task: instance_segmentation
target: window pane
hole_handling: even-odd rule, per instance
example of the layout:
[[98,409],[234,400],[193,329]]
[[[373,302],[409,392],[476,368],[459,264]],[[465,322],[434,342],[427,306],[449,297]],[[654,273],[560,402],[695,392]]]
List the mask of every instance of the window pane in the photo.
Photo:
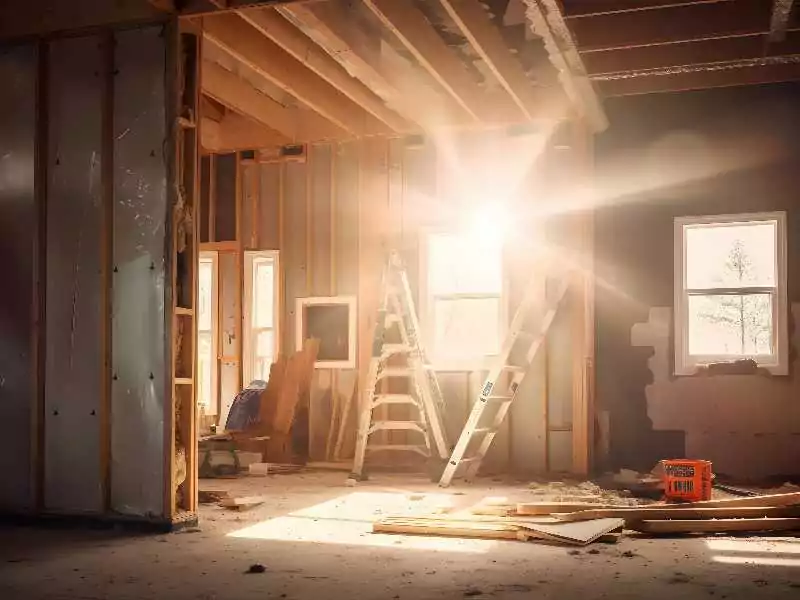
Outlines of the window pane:
[[772,298],[771,294],[754,294],[752,295],[726,295],[690,296],[688,304],[689,330],[689,355],[729,356],[734,358],[738,356],[773,355]]
[[500,294],[502,290],[502,243],[488,235],[484,240],[471,236],[462,236],[446,234],[435,234],[428,237],[428,279],[429,293],[434,295],[475,293]]
[[212,354],[212,336],[211,332],[202,332],[198,334],[198,383],[199,387],[198,394],[198,404],[204,406],[207,414],[216,414],[216,404],[214,401],[214,390],[212,390],[212,370],[214,367],[214,358]]
[[774,287],[776,283],[775,256],[777,224],[774,220],[761,222],[689,226],[685,228],[686,241],[686,253],[687,287],[696,289],[711,288],[737,288],[753,286]]
[[254,272],[253,276],[254,286],[253,326],[259,328],[269,328],[273,327],[274,312],[274,266],[271,260],[258,260],[254,262]]
[[198,302],[199,313],[198,318],[198,325],[199,329],[208,331],[212,328],[213,284],[213,263],[210,261],[201,261],[199,265],[198,281],[199,279]]
[[435,329],[434,352],[437,359],[472,359],[496,354],[499,350],[500,299],[496,298],[481,299],[435,300],[434,309]]
[[255,354],[253,358],[253,379],[268,380],[270,366],[273,361],[274,349],[274,331],[258,331],[256,335]]

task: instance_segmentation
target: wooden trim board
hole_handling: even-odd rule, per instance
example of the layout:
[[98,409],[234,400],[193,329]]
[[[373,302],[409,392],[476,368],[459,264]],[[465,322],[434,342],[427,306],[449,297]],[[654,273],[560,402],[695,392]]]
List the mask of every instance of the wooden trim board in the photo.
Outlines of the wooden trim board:
[[673,507],[644,509],[632,508],[589,510],[556,515],[556,518],[563,522],[574,522],[604,518],[623,518],[627,523],[644,520],[659,520],[664,519],[687,520],[696,520],[730,518],[800,517],[800,505],[781,507],[740,507],[718,508],[687,508]]
[[758,519],[727,519],[705,520],[687,520],[641,521],[628,527],[636,532],[659,534],[694,533],[724,533],[774,531],[800,531],[800,518],[762,518]]

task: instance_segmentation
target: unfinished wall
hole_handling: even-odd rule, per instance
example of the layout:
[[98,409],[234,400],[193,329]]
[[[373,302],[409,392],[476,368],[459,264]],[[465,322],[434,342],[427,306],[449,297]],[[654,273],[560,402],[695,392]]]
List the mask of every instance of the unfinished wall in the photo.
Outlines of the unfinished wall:
[[[464,185],[463,173],[480,173],[489,159],[507,151],[513,157],[506,165],[525,165],[502,173],[486,173],[486,181],[509,181],[522,189],[528,211],[537,201],[547,213],[546,156],[553,152],[536,136],[510,142],[504,137],[469,135],[449,144],[407,143],[403,140],[354,142],[310,147],[305,161],[260,163],[245,160],[242,169],[242,241],[245,249],[279,249],[283,278],[281,321],[281,352],[295,351],[295,299],[313,295],[352,295],[358,297],[359,364],[367,364],[369,339],[377,305],[376,291],[388,245],[402,250],[415,294],[419,292],[420,236],[429,229],[461,227],[469,207],[457,186]],[[572,467],[572,396],[568,318],[554,327],[558,351],[549,362],[543,349],[486,461],[490,469],[541,472],[551,469],[568,470]],[[344,456],[352,455],[357,370],[316,370],[310,409],[310,455],[316,461],[331,457],[331,432],[339,430],[338,418],[347,402],[351,402]],[[438,377],[448,405],[446,427],[454,444],[487,373],[480,371],[438,371]],[[509,315],[513,313],[531,269],[512,249],[506,273],[510,292]],[[524,234],[526,218],[538,211],[514,215]],[[487,189],[487,201],[505,191]],[[549,384],[558,392],[547,402]]]
[[788,85],[714,91],[613,101],[609,105],[612,126],[598,146],[600,194],[608,204],[596,217],[596,252],[598,268],[597,319],[597,392],[600,409],[610,411],[611,466],[650,469],[658,459],[685,456],[712,460],[718,472],[749,479],[798,474],[800,454],[800,378],[797,371],[798,335],[792,335],[792,363],[789,377],[730,375],[673,378],[672,322],[673,286],[673,219],[678,216],[786,210],[788,218],[789,273],[790,335],[796,328],[800,292],[800,199],[796,177],[800,166],[800,112],[800,85]]
[[59,514],[118,515],[163,519],[172,515],[166,499],[165,440],[169,440],[170,376],[167,354],[169,334],[167,268],[170,160],[168,26],[161,24],[45,40],[24,46],[0,46],[0,76],[6,84],[0,99],[0,234],[7,259],[0,364],[0,417],[7,428],[0,442],[0,512],[37,511]]
[[34,232],[37,227],[35,172],[36,95],[37,49],[33,43],[14,47],[0,47],[0,77],[5,83],[0,99],[0,245],[6,258],[5,281],[7,293],[2,294],[0,362],[0,419],[6,426],[0,445],[0,471],[4,474],[0,492],[0,510],[29,510],[34,504],[33,474],[30,467],[35,444],[32,437],[36,402],[33,322],[35,318],[34,287],[34,258],[36,250]]

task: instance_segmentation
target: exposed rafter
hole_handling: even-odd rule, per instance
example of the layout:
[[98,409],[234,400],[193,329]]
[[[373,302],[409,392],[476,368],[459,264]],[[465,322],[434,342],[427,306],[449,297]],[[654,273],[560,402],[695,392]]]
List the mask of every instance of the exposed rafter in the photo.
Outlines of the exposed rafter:
[[773,4],[769,38],[771,42],[778,42],[783,41],[786,37],[789,20],[794,4],[794,0],[773,0]]
[[268,9],[252,9],[239,12],[240,16],[303,64],[383,123],[396,132],[405,132],[411,129],[409,123],[392,111],[368,88],[360,81],[350,76],[344,68],[286,19],[274,10]]
[[524,0],[527,8],[526,14],[533,32],[542,39],[551,61],[559,73],[559,77],[566,92],[575,106],[584,116],[595,132],[603,131],[609,125],[601,103],[588,77],[585,66],[577,49],[556,0]]
[[215,121],[209,118],[201,118],[201,143],[204,149],[211,152],[230,152],[239,150],[264,148],[287,144],[286,138],[277,132],[238,114],[228,112],[221,121]]
[[465,67],[421,12],[412,4],[406,1],[400,2],[396,0],[363,0],[365,4],[428,72],[464,109],[476,121],[481,121],[483,117],[484,107],[477,84],[472,80]]
[[449,122],[462,121],[467,117],[462,108],[452,99],[439,97],[418,80],[408,64],[391,49],[377,40],[369,39],[362,30],[354,26],[352,16],[345,14],[335,1],[305,4],[280,6],[278,10],[339,62],[349,74],[361,81],[387,102],[389,106],[425,129],[441,126],[443,117]]
[[328,121],[311,112],[283,106],[257,89],[248,82],[218,64],[205,60],[202,69],[203,93],[225,106],[279,132],[292,142],[306,142],[345,137],[344,132]]
[[528,78],[520,63],[507,46],[500,32],[492,22],[480,3],[474,0],[439,0],[445,10],[455,22],[461,31],[498,79],[528,120],[538,117],[537,105],[543,102],[542,94],[537,94],[534,85]]
[[565,18],[569,19],[589,17],[610,14],[616,14],[630,12],[651,11],[675,7],[705,4],[714,4],[724,2],[730,3],[735,0],[593,0],[585,1],[577,3],[572,1],[567,9],[565,6]]
[[310,108],[339,127],[354,135],[359,136],[387,133],[387,128],[304,65],[236,14],[222,14],[204,19],[204,35],[206,39],[216,44]]

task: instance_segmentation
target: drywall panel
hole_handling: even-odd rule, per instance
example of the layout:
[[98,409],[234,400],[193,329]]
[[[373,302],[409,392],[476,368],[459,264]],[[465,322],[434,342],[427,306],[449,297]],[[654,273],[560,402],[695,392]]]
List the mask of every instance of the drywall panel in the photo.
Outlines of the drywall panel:
[[237,209],[237,154],[236,153],[221,155],[216,156],[215,205],[214,241],[236,241],[237,235],[236,213]]
[[32,336],[34,265],[34,233],[37,228],[34,179],[36,123],[35,105],[36,91],[37,55],[35,45],[0,48],[0,81],[4,82],[0,97],[0,212],[0,248],[5,262],[3,279],[4,289],[10,292],[0,295],[0,406],[0,421],[3,425],[3,433],[0,439],[0,471],[3,483],[0,487],[0,509],[13,511],[29,509],[33,503],[31,480],[31,423],[34,399],[34,384]]
[[166,354],[167,340],[165,305],[167,189],[167,137],[165,107],[165,45],[161,26],[123,31],[116,35],[114,115],[113,291],[112,300],[111,507],[115,512],[144,516],[165,516],[164,432],[166,408],[171,401],[166,392],[172,388]]
[[56,40],[49,45],[48,132],[47,239],[45,410],[45,508],[59,512],[102,512],[103,496],[101,470],[101,421],[105,374],[103,345],[104,327],[103,235],[104,199],[101,177],[102,129],[105,48],[99,36]]
[[261,164],[260,173],[259,222],[259,249],[280,250],[280,211],[282,179],[282,165],[275,163],[270,164]]
[[306,165],[298,162],[290,162],[285,165],[283,213],[283,244],[281,257],[283,265],[284,285],[284,311],[285,317],[282,338],[283,343],[282,350],[287,354],[297,349],[295,343],[296,299],[307,296],[307,263],[306,248],[307,238]]

